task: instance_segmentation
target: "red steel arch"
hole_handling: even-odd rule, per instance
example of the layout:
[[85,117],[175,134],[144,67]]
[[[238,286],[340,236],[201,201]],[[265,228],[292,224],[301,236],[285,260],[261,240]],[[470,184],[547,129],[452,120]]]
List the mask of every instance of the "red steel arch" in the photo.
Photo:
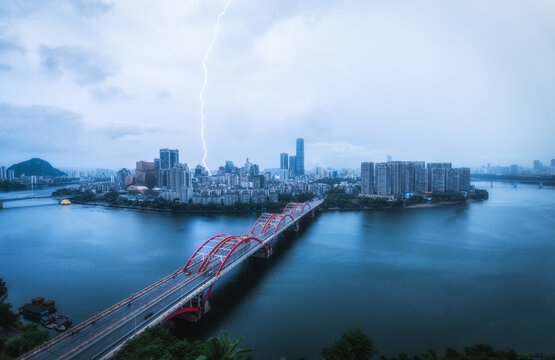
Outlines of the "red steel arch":
[[293,217],[297,208],[302,206],[304,204],[300,203],[296,203],[294,207],[292,209],[290,214],[291,214]]
[[276,235],[274,234],[278,231],[279,227],[279,226],[284,219],[288,217],[294,222],[295,221],[293,217],[291,215],[287,214],[286,214],[282,216],[275,229],[273,234]]
[[211,260],[218,251],[222,249],[225,244],[235,239],[240,238],[240,236],[236,235],[232,235],[234,236],[228,236],[226,237],[222,240],[214,247],[203,261],[199,267],[196,273],[200,273],[204,271],[208,265]]
[[291,209],[296,203],[295,203],[289,202],[291,203],[288,203],[284,209],[284,212],[283,210],[282,214],[289,213]]
[[262,245],[263,245],[267,252],[268,254],[269,252],[269,248],[265,245],[264,245],[262,241],[255,237],[246,237],[236,244],[227,255],[218,269],[215,275],[216,276],[218,276],[228,259],[230,257],[240,244],[247,241],[254,240],[258,242]]
[[272,220],[279,216],[283,216],[280,214],[273,214],[273,215],[269,217],[267,221],[265,222],[261,232],[261,234],[264,234],[266,231],[269,225],[271,224]]
[[176,311],[168,316],[161,321],[164,322],[174,317],[183,313],[190,312],[198,312],[200,308],[196,307],[187,307]]
[[302,207],[301,211],[301,215],[304,211],[305,206],[308,206],[311,211],[311,207],[309,203],[307,202],[305,202]]
[[257,220],[254,225],[252,229],[248,232],[251,233],[255,230],[255,229],[257,225],[261,220],[263,217],[267,217],[273,215],[269,213],[263,213]]
[[219,234],[212,237],[207,240],[195,251],[186,264],[183,268],[182,271],[185,271],[199,251],[208,243],[213,240],[219,237],[226,236],[226,237],[230,235],[224,234]]

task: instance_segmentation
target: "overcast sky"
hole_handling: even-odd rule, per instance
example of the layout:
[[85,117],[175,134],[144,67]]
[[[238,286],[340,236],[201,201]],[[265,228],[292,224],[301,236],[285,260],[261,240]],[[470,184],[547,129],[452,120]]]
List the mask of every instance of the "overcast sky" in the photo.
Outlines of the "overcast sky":
[[[535,158],[545,162],[555,157],[555,0],[446,1],[411,1],[232,0],[208,63],[209,75],[206,93],[206,138],[209,151],[207,163],[213,169],[227,160],[242,164],[247,156],[263,168],[279,167],[279,152],[295,153],[295,138],[304,137],[306,166],[359,167],[361,161],[384,161],[388,153],[396,160],[452,161],[456,167],[518,163],[529,167]],[[7,165],[34,157],[42,157],[58,167],[133,167],[136,160],[153,160],[161,147],[179,148],[181,161],[194,166],[202,161],[199,94],[203,76],[201,62],[215,27],[216,16],[224,6],[224,0],[127,1],[61,0],[6,0],[0,2],[0,165]]]

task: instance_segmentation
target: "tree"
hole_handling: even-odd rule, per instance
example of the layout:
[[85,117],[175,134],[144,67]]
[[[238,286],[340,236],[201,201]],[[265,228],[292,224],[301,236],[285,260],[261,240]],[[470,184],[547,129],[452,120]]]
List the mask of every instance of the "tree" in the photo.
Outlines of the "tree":
[[119,194],[115,191],[110,191],[104,194],[104,200],[112,204],[116,203],[119,197]]
[[341,336],[337,341],[328,348],[324,348],[322,351],[322,358],[325,360],[368,360],[374,355],[378,353],[374,347],[373,340],[368,337],[361,329],[357,327]]
[[34,348],[38,346],[47,340],[48,340],[49,336],[47,331],[41,330],[34,324],[30,324],[28,325],[24,325],[22,328],[23,331],[19,338],[20,340],[20,352],[21,354],[25,353]]
[[0,327],[6,328],[8,327],[17,325],[18,321],[18,315],[11,310],[11,304],[2,302],[1,304],[0,302]]
[[250,358],[251,349],[241,349],[237,346],[242,342],[242,338],[232,342],[228,335],[225,331],[220,331],[218,337],[210,338],[206,343],[204,348],[203,355],[199,356],[196,360],[237,360]]
[[202,352],[202,343],[197,341],[191,342],[185,339],[180,340],[173,335],[167,328],[161,326],[157,326],[148,329],[140,335],[127,342],[123,347],[113,358],[116,360],[149,360],[153,359],[174,360],[195,360]]
[[0,279],[0,301],[4,301],[2,300],[7,297],[8,290],[5,282],[1,277]]

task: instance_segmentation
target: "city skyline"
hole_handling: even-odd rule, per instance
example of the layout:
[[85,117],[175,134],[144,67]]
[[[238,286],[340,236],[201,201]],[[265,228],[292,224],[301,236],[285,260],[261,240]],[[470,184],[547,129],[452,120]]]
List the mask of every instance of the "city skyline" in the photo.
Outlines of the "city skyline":
[[[538,158],[545,163],[552,159],[555,147],[551,138],[555,125],[551,119],[555,106],[548,95],[554,92],[555,77],[550,70],[555,54],[548,35],[554,27],[552,2],[542,1],[524,5],[516,1],[450,4],[434,1],[399,6],[376,2],[308,3],[301,7],[274,2],[233,2],[222,22],[219,40],[210,59],[211,78],[206,91],[206,138],[209,151],[207,162],[211,169],[229,158],[242,159],[255,154],[260,165],[274,167],[276,149],[284,149],[299,135],[305,138],[306,168],[321,166],[356,168],[362,158],[380,162],[389,153],[396,159],[450,161],[460,166],[476,167],[486,163],[527,164]],[[1,3],[0,62],[1,85],[0,111],[3,130],[0,134],[0,163],[13,163],[33,157],[44,157],[60,166],[121,167],[156,151],[162,146],[179,149],[189,163],[201,163],[202,147],[199,136],[198,90],[202,80],[202,57],[223,1],[195,4],[168,3],[156,7],[140,2],[36,2],[31,6],[16,2]],[[491,17],[496,16],[496,27],[491,27]]]

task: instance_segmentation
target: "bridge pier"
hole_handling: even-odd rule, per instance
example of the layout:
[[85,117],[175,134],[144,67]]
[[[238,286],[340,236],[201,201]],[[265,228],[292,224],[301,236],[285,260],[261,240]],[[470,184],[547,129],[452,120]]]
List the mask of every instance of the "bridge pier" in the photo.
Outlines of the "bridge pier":
[[269,246],[267,251],[265,247],[260,248],[260,249],[253,254],[252,257],[257,258],[261,258],[265,259],[270,257],[273,253],[273,248],[270,246]]
[[300,230],[300,226],[299,221],[295,221],[295,223],[290,226],[286,231],[291,232],[298,232]]
[[177,311],[175,317],[192,322],[196,322],[200,320],[211,308],[209,303],[203,293],[201,293],[193,298],[193,299],[186,304],[184,306],[182,309]]

